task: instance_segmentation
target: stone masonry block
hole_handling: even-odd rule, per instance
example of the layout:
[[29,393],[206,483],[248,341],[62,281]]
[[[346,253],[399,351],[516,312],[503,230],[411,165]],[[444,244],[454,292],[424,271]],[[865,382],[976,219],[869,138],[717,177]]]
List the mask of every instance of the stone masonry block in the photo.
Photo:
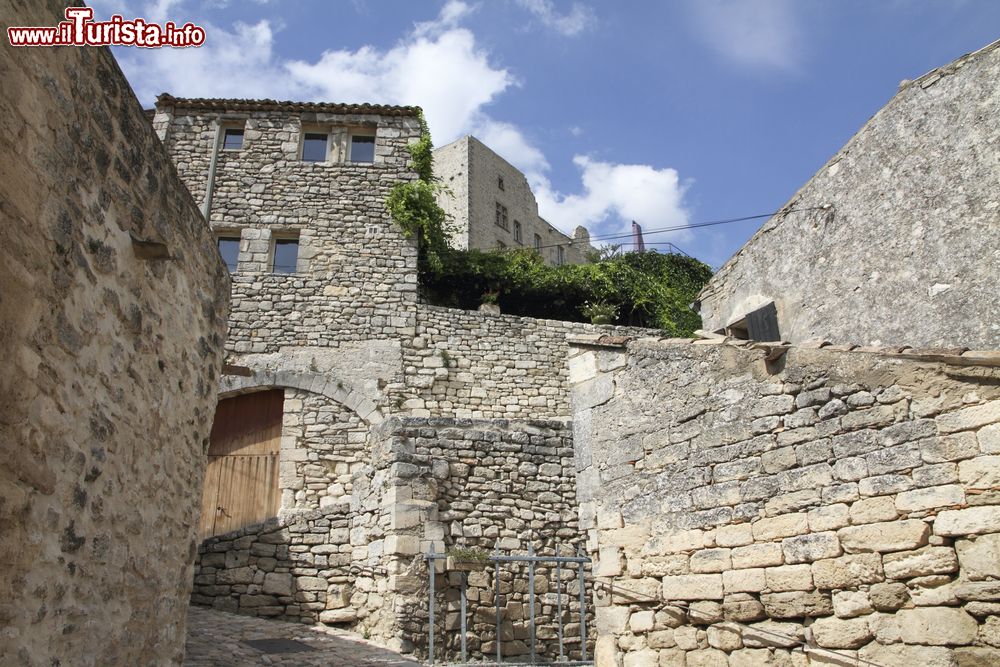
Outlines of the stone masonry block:
[[876,583],[884,580],[881,556],[875,553],[862,553],[814,562],[811,566],[814,584],[820,589],[847,589],[854,588],[859,585]]
[[822,647],[834,649],[854,649],[865,645],[874,637],[866,618],[844,619],[829,617],[817,619],[810,627],[817,644]]
[[973,580],[981,580],[991,577],[1000,578],[1000,534],[991,534],[987,535],[981,535],[973,540],[967,539],[957,540],[955,546],[963,577]]
[[969,535],[1000,532],[1000,513],[995,506],[982,506],[956,510],[947,510],[939,513],[934,522],[934,531],[936,535],[951,536],[964,536]]
[[927,544],[930,528],[927,523],[919,520],[904,520],[847,527],[839,530],[838,535],[846,553],[906,551],[918,548]]
[[994,489],[1000,487],[1000,455],[981,456],[958,463],[959,479],[964,487],[970,489]]
[[874,609],[870,602],[868,594],[864,591],[840,591],[833,594],[833,602],[835,615],[839,618],[852,618],[865,615],[872,613]]
[[829,594],[817,591],[811,592],[788,592],[763,593],[760,598],[770,618],[783,619],[829,616],[833,614],[833,607]]
[[784,556],[780,543],[760,543],[734,548],[731,553],[732,564],[733,568],[754,568],[781,565],[784,561]]
[[813,532],[817,532],[835,530],[849,525],[850,521],[848,504],[838,503],[836,504],[818,507],[807,512],[809,529]]
[[721,574],[692,574],[688,575],[668,576],[663,578],[663,595],[665,600],[721,600],[723,596],[723,580]]
[[765,572],[764,568],[749,568],[751,569],[730,570],[722,573],[722,578],[726,594],[758,592],[765,590],[767,586]]
[[940,415],[935,419],[940,433],[949,433],[977,428],[1000,421],[1000,400],[996,400]]
[[964,505],[966,499],[964,489],[958,485],[943,485],[902,492],[896,496],[895,504],[897,509],[902,513],[959,506]]
[[813,590],[812,570],[809,564],[796,564],[769,568],[765,569],[767,588],[774,592],[801,591]]
[[732,566],[730,549],[726,548],[715,548],[694,552],[690,557],[689,566],[692,573],[707,573],[720,572],[730,569]]
[[754,539],[758,541],[768,541],[781,538],[808,533],[808,516],[804,513],[795,513],[762,519],[752,524]]
[[903,609],[897,612],[902,642],[909,644],[932,645],[938,646],[971,644],[976,638],[978,625],[973,617],[961,609],[937,607]]
[[836,533],[830,532],[815,533],[788,538],[781,542],[786,564],[806,563],[827,558],[838,557],[842,552],[841,545]]
[[949,574],[958,570],[958,559],[954,549],[950,547],[926,547],[920,550],[888,553],[883,556],[883,567],[886,577],[892,579],[905,579],[936,574]]

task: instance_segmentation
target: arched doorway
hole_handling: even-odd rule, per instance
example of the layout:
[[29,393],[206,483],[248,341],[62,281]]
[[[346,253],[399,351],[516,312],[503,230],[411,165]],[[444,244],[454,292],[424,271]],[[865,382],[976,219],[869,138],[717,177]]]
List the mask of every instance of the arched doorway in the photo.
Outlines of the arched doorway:
[[203,493],[199,540],[226,533],[276,517],[279,506],[278,461],[282,429],[284,392],[281,388],[222,399],[218,402],[212,429]]

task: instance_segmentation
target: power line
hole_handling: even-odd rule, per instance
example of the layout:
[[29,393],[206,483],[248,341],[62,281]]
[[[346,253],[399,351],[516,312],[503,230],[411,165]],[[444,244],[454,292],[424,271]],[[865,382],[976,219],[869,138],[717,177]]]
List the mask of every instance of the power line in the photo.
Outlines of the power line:
[[[829,206],[818,206],[796,209],[790,209],[786,211],[777,211],[769,213],[726,219],[715,220],[689,224],[658,228],[643,231],[643,235],[661,233],[721,225],[772,217],[780,213],[784,214],[820,210],[825,210]],[[592,236],[589,241],[604,241],[623,238],[632,238],[633,232]],[[536,246],[532,249],[538,250],[546,248],[572,246],[574,241],[570,240],[566,242]],[[650,244],[658,244],[666,242],[646,242]]]

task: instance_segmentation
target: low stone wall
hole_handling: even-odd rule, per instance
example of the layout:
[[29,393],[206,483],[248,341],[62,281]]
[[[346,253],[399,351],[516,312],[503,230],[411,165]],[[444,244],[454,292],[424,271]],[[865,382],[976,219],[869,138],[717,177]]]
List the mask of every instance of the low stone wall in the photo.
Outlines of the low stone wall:
[[[61,665],[181,665],[200,493],[225,334],[229,281],[207,225],[181,182],[108,48],[13,48],[5,44],[0,62],[0,211],[0,544],[0,664],[27,667]],[[65,2],[3,2],[6,25],[53,26],[64,19]]]
[[419,304],[417,308],[416,336],[409,345],[404,344],[403,356],[406,390],[398,400],[398,407],[415,416],[444,416],[462,418],[566,418],[570,414],[566,337],[571,334],[651,335],[651,330],[490,314]]
[[[357,511],[352,537],[368,546],[355,551],[355,564],[386,568],[390,588],[381,616],[373,615],[363,626],[371,635],[426,655],[428,626],[428,569],[424,556],[432,544],[440,555],[461,547],[484,555],[498,544],[503,553],[525,553],[530,543],[538,554],[573,554],[583,539],[577,529],[571,433],[566,423],[555,421],[462,420],[439,418],[391,418],[377,428],[373,440],[373,468],[356,475]],[[503,565],[499,584],[502,610],[501,649],[504,657],[528,654],[528,581],[526,568]],[[492,566],[469,573],[468,643],[471,658],[495,655],[495,578]],[[459,598],[460,573],[455,570],[437,578],[437,657],[458,658]],[[539,655],[558,656],[555,620],[557,603],[554,567],[536,567],[536,618]],[[579,594],[573,571],[564,568],[562,589],[567,654],[579,655]],[[443,575],[445,562],[438,564]]]
[[645,340],[618,349],[585,344],[573,350],[575,428],[581,520],[597,562],[597,665],[752,665],[777,664],[982,665],[1000,662],[1000,375],[995,354],[915,356],[807,349],[755,349],[701,342]]

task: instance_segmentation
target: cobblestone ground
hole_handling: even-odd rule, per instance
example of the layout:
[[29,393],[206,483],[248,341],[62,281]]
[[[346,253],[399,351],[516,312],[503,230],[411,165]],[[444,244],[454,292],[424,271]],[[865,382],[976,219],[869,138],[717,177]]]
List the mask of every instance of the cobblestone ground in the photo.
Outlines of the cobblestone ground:
[[[333,629],[236,615],[200,607],[189,607],[185,667],[240,667],[258,665],[288,667],[421,667],[420,663],[366,641],[354,634]],[[302,642],[316,650],[285,653],[266,653],[245,643],[246,640],[283,639]]]

